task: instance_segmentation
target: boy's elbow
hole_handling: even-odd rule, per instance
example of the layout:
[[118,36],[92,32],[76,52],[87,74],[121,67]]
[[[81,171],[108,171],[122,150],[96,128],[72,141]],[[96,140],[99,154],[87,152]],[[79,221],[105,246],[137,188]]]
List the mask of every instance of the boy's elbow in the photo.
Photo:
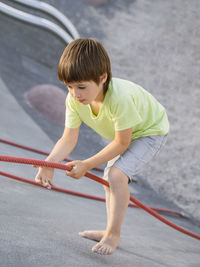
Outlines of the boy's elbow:
[[119,141],[119,140],[115,142],[121,147],[122,151],[123,152],[127,150],[129,146],[131,141],[127,140]]
[[122,144],[125,150],[127,150],[130,144],[130,141],[128,141]]

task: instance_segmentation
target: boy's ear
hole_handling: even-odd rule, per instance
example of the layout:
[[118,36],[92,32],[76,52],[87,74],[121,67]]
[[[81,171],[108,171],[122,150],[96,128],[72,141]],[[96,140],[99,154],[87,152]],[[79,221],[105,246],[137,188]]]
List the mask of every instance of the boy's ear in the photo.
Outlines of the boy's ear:
[[107,73],[105,73],[101,75],[100,78],[100,82],[104,83],[103,84],[107,81],[107,77],[108,77]]

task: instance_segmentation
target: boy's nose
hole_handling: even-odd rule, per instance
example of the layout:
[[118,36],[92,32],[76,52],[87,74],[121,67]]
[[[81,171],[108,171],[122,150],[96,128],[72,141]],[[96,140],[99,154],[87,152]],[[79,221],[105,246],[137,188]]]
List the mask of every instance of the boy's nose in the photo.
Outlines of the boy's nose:
[[74,92],[75,99],[76,98],[80,98],[80,96],[81,96],[79,92],[75,91],[77,92]]

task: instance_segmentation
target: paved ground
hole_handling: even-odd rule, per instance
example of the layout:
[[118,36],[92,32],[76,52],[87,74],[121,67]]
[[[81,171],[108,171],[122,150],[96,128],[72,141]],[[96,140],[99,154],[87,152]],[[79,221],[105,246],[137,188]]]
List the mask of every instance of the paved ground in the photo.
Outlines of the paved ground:
[[[166,226],[141,210],[129,208],[122,231],[120,246],[114,254],[106,257],[92,253],[90,248],[94,245],[93,241],[80,238],[77,233],[85,229],[104,229],[106,220],[104,203],[98,202],[48,190],[6,178],[1,176],[0,183],[0,222],[0,266],[4,267],[49,266],[132,266],[155,266],[194,267],[199,265],[199,241],[176,231]],[[48,137],[18,104],[3,81],[0,80],[1,115],[0,119],[1,129],[1,137],[24,144],[30,144],[34,147],[46,150],[52,147],[53,143]],[[60,171],[56,171],[54,183],[58,186],[72,190],[100,196],[104,194],[102,186],[83,178],[78,181],[68,178]],[[169,203],[156,194],[149,188],[140,182],[137,186],[130,186],[131,193],[137,198],[148,204],[168,208],[176,208],[173,204]],[[15,165],[8,163],[1,163],[1,170],[33,180],[36,172],[34,168],[22,165]],[[33,153],[22,150],[0,143],[1,154],[12,155],[31,158],[43,158]],[[170,220],[199,234],[199,229],[191,220],[175,218],[168,216]]]
[[[181,207],[192,216],[200,221],[200,181],[199,177],[200,167],[199,163],[200,159],[199,149],[200,123],[199,119],[200,111],[200,100],[199,83],[200,67],[199,48],[200,36],[199,32],[200,24],[200,0],[181,0],[169,1],[157,0],[153,1],[147,0],[134,1],[130,0],[109,0],[103,5],[94,7],[81,0],[45,0],[50,4],[54,5],[70,18],[82,36],[94,37],[101,40],[110,54],[112,64],[113,76],[129,79],[141,85],[149,91],[166,107],[170,122],[171,130],[166,146],[157,159],[149,168],[145,169],[142,175],[154,189]],[[63,42],[50,33],[22,23],[1,15],[1,47],[0,56],[3,63],[0,67],[1,75],[12,93],[20,104],[34,120],[47,134],[55,142],[62,132],[62,128],[41,117],[28,106],[22,94],[36,85],[50,83],[65,89],[59,82],[56,73],[58,60],[65,46]],[[102,147],[102,140],[91,134],[87,128],[83,126],[80,145],[86,145],[91,144],[90,150],[92,154]],[[72,156],[85,157],[80,154],[80,146]],[[97,143],[94,147],[90,142],[91,138]],[[31,11],[37,15],[42,15],[37,11]],[[8,1],[11,5],[16,6],[18,4]],[[161,170],[160,166],[165,166]],[[3,0],[6,4],[7,0]]]
[[[91,248],[95,243],[89,240],[81,239],[77,234],[80,230],[105,228],[105,210],[104,203],[97,202],[43,189],[2,177],[0,177],[0,223],[0,267],[53,266],[142,266],[149,267],[153,266],[195,267],[199,266],[200,256],[199,241],[184,235],[164,225],[149,215],[140,210],[129,208],[122,232],[121,243],[114,255],[105,257],[91,253]],[[0,19],[1,28],[0,33],[0,104],[0,127],[1,137],[6,139],[49,151],[62,132],[63,127],[46,120],[39,114],[31,109],[25,101],[23,94],[35,85],[45,83],[52,83],[64,89],[57,79],[56,71],[58,59],[65,45],[52,34],[14,20],[1,14]],[[90,13],[94,10],[80,1],[67,1],[70,9],[66,7],[63,1],[58,1],[57,4],[60,10],[65,9],[67,14],[72,20],[77,25],[81,35],[90,36],[95,32],[95,37],[103,38],[104,34],[100,23]],[[178,209],[175,205],[165,200],[162,196],[155,193],[142,178],[138,177],[138,184],[130,185],[131,193],[137,198],[149,205]],[[68,178],[60,171],[56,171],[54,184],[73,190],[103,196],[104,192],[101,186],[85,178],[77,181]],[[72,156],[82,158],[94,153],[103,146],[103,141],[95,135],[91,135],[90,130],[83,126],[79,145]],[[0,163],[1,170],[10,172],[14,174],[33,179],[36,172],[33,168],[29,167]],[[0,154],[4,154],[36,158],[44,158],[33,153],[11,147],[0,143]],[[200,229],[193,219],[181,219],[168,216],[167,218],[184,227],[200,234]],[[109,1],[105,16],[112,19],[119,6],[120,1]],[[127,1],[126,9],[133,1]],[[103,5],[100,10],[105,11]]]

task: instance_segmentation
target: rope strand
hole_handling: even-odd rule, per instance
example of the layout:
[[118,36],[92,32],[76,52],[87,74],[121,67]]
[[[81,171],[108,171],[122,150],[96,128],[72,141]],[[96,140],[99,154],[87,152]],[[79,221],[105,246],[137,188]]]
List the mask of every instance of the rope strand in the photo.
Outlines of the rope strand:
[[[24,164],[28,164],[32,165],[49,167],[64,170],[69,170],[72,169],[63,164],[58,163],[54,163],[41,160],[23,158],[19,157],[14,157],[10,156],[0,155],[0,161],[17,163]],[[200,240],[200,235],[196,234],[185,229],[175,224],[174,224],[163,217],[149,207],[145,205],[138,200],[136,199],[132,196],[130,196],[130,200],[138,206],[159,220],[171,227],[183,233],[199,240]],[[109,183],[101,178],[97,176],[90,173],[86,173],[85,176],[95,181],[105,185],[109,187]]]

